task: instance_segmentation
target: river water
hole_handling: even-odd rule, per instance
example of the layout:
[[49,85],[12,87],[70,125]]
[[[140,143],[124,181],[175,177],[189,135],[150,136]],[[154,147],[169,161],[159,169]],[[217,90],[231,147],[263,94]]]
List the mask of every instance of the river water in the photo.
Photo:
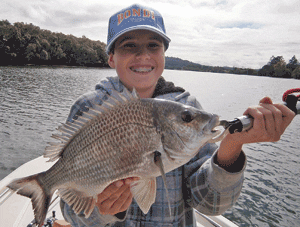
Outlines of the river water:
[[[85,68],[55,68],[47,67],[43,68],[25,67],[0,67],[0,180],[24,163],[43,154],[47,142],[51,141],[50,137],[60,123],[65,122],[71,105],[81,94],[94,89],[96,83],[106,76],[114,76],[116,71],[109,69]],[[244,150],[248,159],[243,189],[240,198],[233,208],[227,211],[224,215],[239,226],[257,226],[261,227],[268,226],[276,227],[289,226],[300,226],[300,117],[297,115],[278,143],[262,143],[245,145]],[[230,120],[243,114],[248,106],[257,104],[262,97],[269,96],[276,102],[281,102],[281,96],[287,89],[300,87],[300,80],[237,75],[165,70],[164,77],[183,87],[196,97],[205,110],[221,115],[221,119]]]

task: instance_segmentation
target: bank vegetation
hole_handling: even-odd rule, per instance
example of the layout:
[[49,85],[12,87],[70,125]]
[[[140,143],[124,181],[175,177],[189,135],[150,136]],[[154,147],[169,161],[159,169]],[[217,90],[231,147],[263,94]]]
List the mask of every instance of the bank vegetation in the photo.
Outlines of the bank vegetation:
[[[27,24],[22,22],[18,22],[11,24],[7,19],[0,21],[0,65],[5,66],[42,65],[77,66],[108,67],[108,57],[105,52],[106,45],[104,42],[91,40],[83,36],[79,38],[72,35],[66,35],[61,33],[57,33],[42,29],[32,24]],[[250,75],[300,79],[300,65],[295,55],[286,63],[282,56],[272,56],[267,64],[260,69],[212,66],[203,65],[174,57],[166,57],[166,61],[165,68],[173,70],[182,70],[221,73],[242,74]]]

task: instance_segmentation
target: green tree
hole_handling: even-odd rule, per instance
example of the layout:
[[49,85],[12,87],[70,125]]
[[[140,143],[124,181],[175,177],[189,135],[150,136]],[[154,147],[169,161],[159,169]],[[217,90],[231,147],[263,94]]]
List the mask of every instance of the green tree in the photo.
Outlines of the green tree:
[[42,39],[40,42],[40,44],[43,49],[44,50],[49,51],[51,46],[50,45],[48,41],[46,39]]
[[268,64],[269,65],[271,66],[272,64],[273,66],[280,62],[285,62],[285,59],[284,61],[283,56],[278,56],[276,57],[272,56],[269,61]]
[[295,55],[288,61],[290,62],[286,65],[287,69],[288,69],[293,72],[296,68],[300,65]]
[[274,68],[274,66],[267,64],[268,65],[264,65],[258,72],[258,76],[266,76],[273,77],[275,73]]
[[296,79],[300,79],[300,66],[298,66],[293,70],[292,75],[292,77]]
[[274,76],[276,77],[287,78],[291,78],[291,71],[286,68],[286,64],[284,60],[282,58],[282,60],[277,62],[274,66],[274,72],[275,72]]
[[276,57],[272,56],[266,66],[265,64],[258,72],[258,75],[261,76],[279,77],[286,78],[291,78],[292,75],[290,70],[288,69],[287,69],[285,61],[283,57],[282,56],[278,56]]
[[40,54],[40,60],[47,61],[49,59],[49,55],[47,51],[46,50],[42,50]]
[[12,25],[6,20],[2,20],[0,23],[0,51],[1,65],[48,64],[80,65],[99,66],[108,66],[107,62],[108,58],[104,50],[106,45],[102,42],[98,41],[93,41],[83,36],[80,38],[70,35],[65,35],[61,33],[54,33],[50,31],[40,29],[39,27],[32,24],[25,24],[21,22],[17,22]]
[[0,21],[0,27],[5,26],[10,26],[11,25],[9,21],[7,20],[4,20]]
[[26,52],[25,53],[26,57],[25,57],[29,63],[33,63],[34,59],[35,60],[37,50],[36,52],[36,44],[35,44],[32,43],[28,45],[26,49]]

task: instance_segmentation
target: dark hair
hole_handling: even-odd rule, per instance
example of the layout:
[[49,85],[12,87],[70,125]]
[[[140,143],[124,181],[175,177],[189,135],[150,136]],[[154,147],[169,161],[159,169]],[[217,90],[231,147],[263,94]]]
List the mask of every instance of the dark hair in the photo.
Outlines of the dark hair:
[[110,53],[114,54],[115,45],[115,41],[111,46],[110,50],[109,51],[109,55]]

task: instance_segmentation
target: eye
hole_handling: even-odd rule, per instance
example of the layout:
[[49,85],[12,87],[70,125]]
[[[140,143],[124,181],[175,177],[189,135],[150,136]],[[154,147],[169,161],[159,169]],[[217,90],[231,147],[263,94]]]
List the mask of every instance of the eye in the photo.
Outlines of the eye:
[[155,48],[160,46],[156,43],[150,43],[148,46],[151,48]]
[[188,123],[192,121],[193,119],[192,113],[188,110],[184,110],[181,114],[181,117],[183,121]]
[[126,48],[133,48],[137,46],[133,43],[126,43],[128,44],[124,44],[123,47]]

